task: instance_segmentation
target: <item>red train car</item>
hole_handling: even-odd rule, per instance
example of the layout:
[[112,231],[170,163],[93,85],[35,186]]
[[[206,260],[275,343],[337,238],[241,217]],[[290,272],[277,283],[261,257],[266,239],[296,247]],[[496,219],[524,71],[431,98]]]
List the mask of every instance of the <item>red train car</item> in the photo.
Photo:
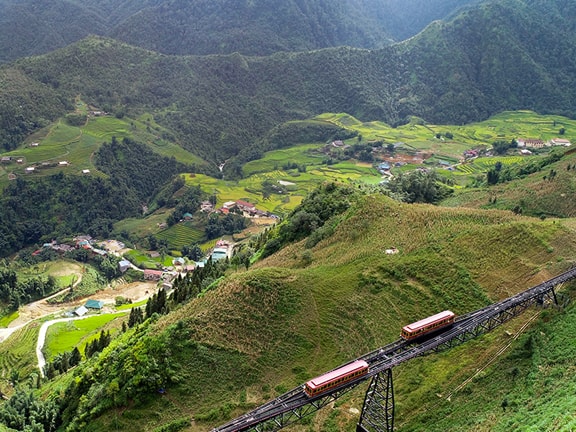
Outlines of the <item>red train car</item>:
[[323,393],[324,392],[351,381],[368,373],[368,363],[362,360],[358,360],[308,381],[305,385],[305,392],[307,396],[314,397]]
[[447,310],[408,325],[402,328],[401,337],[406,340],[410,340],[415,339],[429,333],[451,325],[453,324],[456,316],[453,312]]

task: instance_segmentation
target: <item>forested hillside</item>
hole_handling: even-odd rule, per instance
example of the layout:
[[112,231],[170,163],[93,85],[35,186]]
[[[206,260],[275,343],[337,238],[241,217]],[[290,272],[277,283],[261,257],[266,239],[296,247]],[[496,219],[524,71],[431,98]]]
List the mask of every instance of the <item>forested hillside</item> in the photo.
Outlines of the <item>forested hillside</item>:
[[[339,48],[297,53],[280,53],[267,57],[249,57],[238,54],[224,56],[184,57],[165,56],[124,45],[108,39],[90,38],[49,55],[22,60],[4,69],[3,73],[32,84],[17,89],[2,87],[0,97],[8,99],[6,92],[14,93],[31,105],[45,106],[48,96],[70,100],[79,93],[90,103],[108,110],[134,113],[153,112],[159,122],[175,132],[186,147],[208,160],[216,162],[240,154],[242,162],[252,157],[241,153],[256,144],[273,127],[287,120],[305,118],[324,112],[347,112],[363,120],[380,120],[393,124],[405,123],[413,115],[430,122],[460,124],[482,119],[502,110],[529,109],[573,116],[575,112],[576,37],[570,30],[574,25],[574,14],[565,12],[575,6],[560,0],[535,1],[501,0],[465,12],[447,23],[435,23],[424,32],[406,42],[373,51]],[[40,114],[35,109],[16,112],[9,105],[1,107],[2,122],[29,132],[38,122]],[[8,135],[0,144],[6,148],[18,139]],[[48,121],[60,114],[56,108],[52,113],[42,113]],[[33,86],[41,87],[42,92],[34,92]]]
[[111,0],[103,1],[85,0],[0,0],[0,63],[26,56],[42,54],[67,45],[91,34],[113,37],[131,44],[169,54],[227,54],[235,52],[251,55],[267,55],[277,51],[297,51],[346,45],[367,48],[381,47],[416,34],[433,20],[442,19],[464,5],[475,3],[479,0],[374,0],[286,0],[279,2],[275,0],[197,0],[184,2],[168,0],[129,1]]

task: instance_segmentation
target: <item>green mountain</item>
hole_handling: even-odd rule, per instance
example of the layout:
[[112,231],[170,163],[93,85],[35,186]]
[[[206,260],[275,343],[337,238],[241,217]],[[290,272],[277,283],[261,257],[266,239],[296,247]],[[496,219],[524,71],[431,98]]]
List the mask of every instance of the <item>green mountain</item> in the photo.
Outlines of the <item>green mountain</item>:
[[[404,123],[413,115],[436,124],[461,124],[483,119],[502,110],[528,109],[544,113],[551,112],[572,116],[575,112],[575,57],[574,14],[564,13],[571,6],[560,0],[534,1],[500,0],[464,12],[449,22],[436,22],[408,41],[377,50],[338,48],[296,53],[278,53],[268,57],[249,57],[238,54],[196,57],[166,56],[125,45],[108,39],[90,38],[48,55],[25,59],[6,67],[4,71],[38,83],[46,93],[70,100],[79,93],[91,104],[113,111],[152,112],[160,123],[177,133],[179,140],[203,158],[217,163],[239,154],[243,162],[255,156],[241,153],[258,152],[258,142],[273,127],[288,120],[305,118],[324,112],[347,112],[362,120],[381,120],[393,125]],[[38,113],[33,110],[18,114],[9,108],[0,107],[2,126],[24,123],[0,143],[4,147],[13,145],[38,122]],[[34,102],[44,106],[43,96],[24,87],[20,90],[34,96]],[[0,92],[15,92],[19,90],[3,87]],[[49,120],[62,113],[55,109]]]
[[414,35],[432,21],[444,18],[464,5],[476,3],[478,0],[430,0],[426,2],[419,0],[330,0],[288,0],[281,2],[270,0],[200,0],[188,1],[158,0],[136,1],[52,0],[48,1],[30,0],[23,1],[0,0],[0,62],[43,53],[65,46],[91,34],[113,37],[133,45],[169,54],[227,54],[235,52],[250,55],[267,55],[277,51],[297,51],[345,45],[367,48],[376,48]]

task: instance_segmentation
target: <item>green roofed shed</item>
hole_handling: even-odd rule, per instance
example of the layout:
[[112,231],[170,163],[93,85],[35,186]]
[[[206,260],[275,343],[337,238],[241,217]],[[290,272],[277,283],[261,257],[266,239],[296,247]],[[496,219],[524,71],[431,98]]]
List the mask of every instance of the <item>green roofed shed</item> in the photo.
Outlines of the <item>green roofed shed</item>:
[[89,309],[97,309],[99,310],[103,308],[104,304],[104,302],[99,300],[95,300],[89,299],[91,300],[87,300],[84,306]]

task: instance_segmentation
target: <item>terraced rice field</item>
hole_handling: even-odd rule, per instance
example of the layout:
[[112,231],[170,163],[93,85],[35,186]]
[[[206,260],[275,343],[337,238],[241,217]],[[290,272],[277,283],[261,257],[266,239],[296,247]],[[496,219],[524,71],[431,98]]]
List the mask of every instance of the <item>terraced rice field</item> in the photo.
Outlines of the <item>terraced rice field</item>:
[[473,175],[474,174],[484,173],[491,169],[495,164],[499,162],[503,165],[511,165],[520,163],[526,160],[526,156],[507,156],[505,157],[499,157],[479,158],[472,161],[468,163],[462,164],[457,165],[456,169],[461,172],[467,174]]
[[156,236],[157,238],[167,240],[169,248],[178,250],[185,246],[200,242],[203,236],[203,232],[197,229],[188,226],[185,222],[182,222],[160,232]]

